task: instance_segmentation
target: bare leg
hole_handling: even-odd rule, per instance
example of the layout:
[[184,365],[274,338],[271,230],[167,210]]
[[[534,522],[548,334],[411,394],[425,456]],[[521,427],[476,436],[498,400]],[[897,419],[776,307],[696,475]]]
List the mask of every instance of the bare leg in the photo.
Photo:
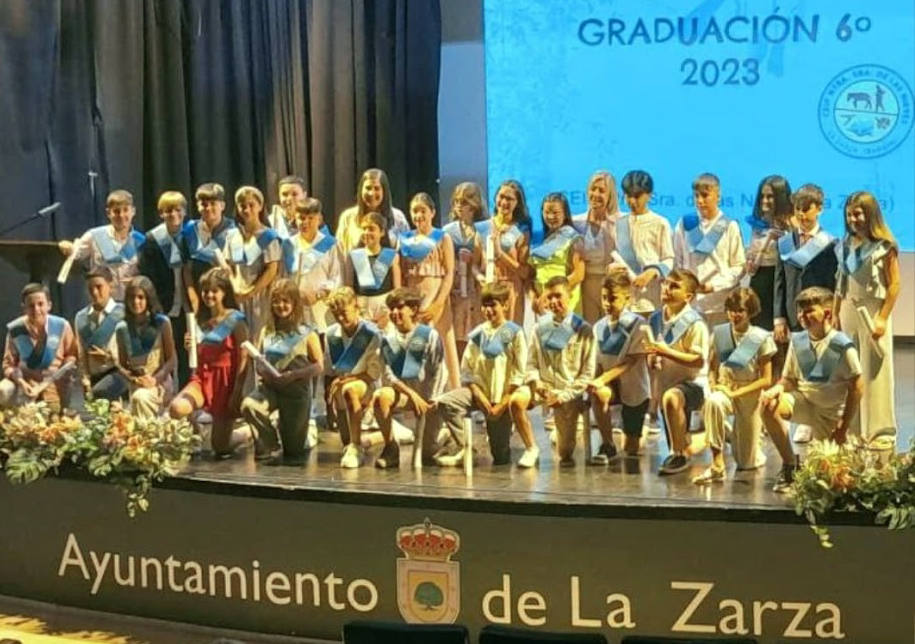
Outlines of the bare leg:
[[513,392],[510,399],[509,409],[519,435],[526,448],[531,448],[534,444],[533,430],[527,410],[531,400],[531,392],[530,388],[526,386],[522,386]]
[[761,404],[759,408],[764,425],[784,464],[793,464],[795,456],[788,437],[788,429],[785,420],[790,419],[790,408],[780,395],[773,405]]
[[689,456],[689,443],[687,432],[686,402],[683,394],[679,389],[671,388],[664,392],[661,405],[664,413],[670,450],[674,453]]
[[389,387],[383,387],[375,392],[372,402],[376,421],[378,422],[379,428],[386,444],[390,443],[392,439],[392,410],[396,397],[394,389]]

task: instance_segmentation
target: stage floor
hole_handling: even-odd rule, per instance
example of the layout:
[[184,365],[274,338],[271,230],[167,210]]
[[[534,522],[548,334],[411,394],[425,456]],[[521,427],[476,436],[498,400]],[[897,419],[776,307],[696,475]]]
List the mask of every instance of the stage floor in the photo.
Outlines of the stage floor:
[[[513,465],[492,467],[482,427],[477,427],[473,438],[478,449],[472,480],[466,478],[461,468],[424,467],[420,473],[411,468],[412,445],[401,449],[401,467],[396,470],[377,470],[372,463],[382,447],[368,449],[365,465],[357,470],[343,470],[338,466],[342,448],[337,434],[321,431],[319,444],[303,467],[272,467],[254,463],[251,451],[239,453],[235,459],[219,462],[196,460],[165,486],[194,490],[204,486],[244,487],[246,494],[296,496],[295,491],[310,492],[308,498],[332,496],[350,502],[397,504],[397,496],[406,504],[425,497],[432,507],[452,507],[456,509],[474,502],[494,502],[493,511],[510,506],[512,512],[537,513],[537,504],[548,504],[554,512],[573,514],[584,509],[614,508],[630,516],[648,517],[671,511],[682,517],[708,518],[712,515],[732,517],[732,511],[738,511],[749,520],[758,520],[757,512],[768,511],[772,520],[791,520],[791,500],[770,491],[781,462],[770,442],[766,441],[767,465],[755,471],[736,472],[728,454],[728,477],[725,482],[709,486],[695,486],[690,479],[701,472],[711,460],[708,451],[694,458],[690,471],[671,476],[659,477],[658,468],[668,451],[663,435],[649,435],[643,452],[638,458],[617,458],[607,466],[585,465],[581,445],[576,449],[576,467],[559,469],[557,458],[542,427],[539,412],[534,412],[535,435],[541,450],[540,466],[527,471]],[[898,446],[908,448],[915,432],[915,343],[897,346],[895,353]],[[513,435],[513,461],[517,460],[523,449],[517,436]],[[592,435],[595,447],[600,443],[596,430]],[[795,445],[795,449],[803,456],[804,445]],[[618,447],[622,436],[616,435]]]

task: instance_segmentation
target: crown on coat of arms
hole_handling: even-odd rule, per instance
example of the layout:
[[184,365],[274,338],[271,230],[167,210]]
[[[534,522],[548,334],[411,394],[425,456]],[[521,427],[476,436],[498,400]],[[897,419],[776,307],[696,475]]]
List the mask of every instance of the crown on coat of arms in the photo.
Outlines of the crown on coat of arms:
[[460,549],[460,536],[454,531],[432,524],[427,517],[423,523],[399,528],[396,534],[396,543],[408,559],[429,560],[439,560],[446,561]]

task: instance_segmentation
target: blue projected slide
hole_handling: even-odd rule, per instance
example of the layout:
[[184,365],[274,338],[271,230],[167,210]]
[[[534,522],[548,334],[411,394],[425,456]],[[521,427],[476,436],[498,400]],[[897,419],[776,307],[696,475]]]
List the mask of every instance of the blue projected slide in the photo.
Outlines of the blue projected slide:
[[789,3],[737,0],[676,1],[670,0],[485,0],[488,174],[491,194],[504,178],[517,178],[524,184],[537,226],[540,198],[549,191],[565,191],[576,213],[586,210],[585,185],[593,170],[608,169],[619,179],[629,169],[645,169],[654,176],[656,189],[652,208],[673,221],[693,209],[690,185],[694,176],[706,170],[718,174],[722,182],[722,211],[740,220],[750,212],[759,180],[767,174],[784,174],[794,189],[809,181],[821,185],[828,196],[822,224],[835,235],[843,232],[842,204],[850,192],[862,189],[875,192],[903,249],[915,250],[915,142],[913,138],[913,79],[915,68],[915,0],[864,3],[858,0],[800,1]]

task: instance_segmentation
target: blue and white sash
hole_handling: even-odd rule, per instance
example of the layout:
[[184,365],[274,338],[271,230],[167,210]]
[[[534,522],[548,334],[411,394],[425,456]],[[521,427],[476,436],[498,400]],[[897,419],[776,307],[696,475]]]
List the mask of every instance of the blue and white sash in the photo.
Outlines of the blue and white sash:
[[807,330],[793,333],[791,340],[800,369],[806,381],[824,383],[829,381],[837,365],[849,347],[855,346],[853,342],[848,336],[841,332],[836,332],[821,356],[817,359]]
[[663,309],[659,309],[653,312],[649,320],[651,327],[656,339],[661,338],[666,344],[671,345],[678,341],[682,336],[696,321],[700,321],[702,317],[696,310],[691,307],[687,307],[679,316],[674,324],[661,336],[664,325],[663,316]]
[[432,329],[426,325],[418,325],[414,330],[404,346],[394,342],[390,336],[383,336],[381,348],[385,360],[397,378],[405,380],[413,380],[418,378],[422,369]]
[[556,231],[552,233],[538,246],[531,250],[531,255],[542,260],[547,260],[563,250],[566,246],[579,237],[579,234],[572,226],[564,225]]
[[702,233],[700,222],[700,216],[696,214],[688,214],[683,217],[682,221],[689,252],[705,255],[711,254],[715,249],[730,223],[730,219],[721,214],[716,221],[706,233]]
[[[170,235],[165,224],[161,224],[148,232],[162,253],[162,254],[169,267],[174,268],[180,267],[183,262],[177,240]],[[178,240],[183,233],[185,227],[184,226],[177,236]]]
[[283,241],[284,264],[288,273],[292,274],[300,271],[304,274],[308,273],[314,268],[327,252],[331,250],[336,243],[335,238],[329,235],[324,235],[319,232],[319,236],[310,246],[307,250],[303,250],[296,237],[289,237]]
[[460,221],[452,221],[441,229],[451,237],[456,252],[462,249],[470,251],[474,250],[474,244],[476,235],[471,233],[471,236],[465,239],[463,235],[463,229]]
[[212,265],[216,265],[216,251],[220,250],[224,247],[227,235],[230,230],[236,229],[236,225],[234,221],[228,218],[224,218],[220,229],[213,233],[206,245],[201,245],[198,229],[202,222],[198,220],[192,222],[186,227],[185,231],[189,252],[192,259]]
[[545,351],[562,351],[568,344],[572,336],[576,334],[585,322],[582,318],[572,313],[561,323],[556,325],[552,317],[544,317],[538,325],[538,335],[540,339],[541,348]]
[[130,262],[136,257],[138,250],[142,248],[147,238],[141,233],[132,228],[120,249],[115,249],[113,241],[108,232],[108,226],[101,226],[89,230],[90,234],[105,264],[110,265],[116,265]]
[[838,261],[839,271],[845,275],[855,277],[858,282],[867,283],[870,279],[869,260],[875,251],[883,245],[881,241],[868,241],[861,244],[856,248],[852,249],[847,239],[841,244],[836,244],[835,250]]
[[821,229],[816,235],[799,248],[795,245],[798,233],[784,234],[778,241],[778,249],[781,260],[802,270],[829,245],[834,239],[829,233]]
[[370,292],[377,292],[381,290],[396,256],[396,251],[391,248],[383,248],[372,263],[366,248],[361,247],[352,250],[350,254],[356,278],[362,290]]
[[595,334],[600,352],[605,355],[618,356],[637,327],[643,320],[640,316],[628,311],[624,311],[613,328],[606,317],[600,319],[595,325]]
[[91,306],[78,312],[75,319],[75,325],[86,349],[93,347],[103,348],[107,346],[119,323],[124,319],[125,309],[123,304],[116,304],[110,312],[106,314],[104,319],[98,327],[92,331],[89,316],[92,310]]
[[632,246],[629,222],[631,215],[619,218],[616,223],[617,251],[632,272],[638,274],[642,272],[643,268]]
[[299,325],[294,332],[285,333],[275,332],[264,335],[262,346],[263,353],[268,362],[272,365],[276,367],[286,358],[288,367],[289,359],[301,342],[306,339],[312,330],[306,325]]
[[237,323],[246,319],[244,313],[238,310],[232,310],[218,325],[201,334],[200,342],[208,344],[221,344],[233,331]]
[[379,333],[376,327],[372,324],[363,320],[359,324],[348,345],[345,345],[341,330],[341,335],[328,334],[327,338],[330,357],[335,371],[344,373],[351,372],[360,361],[367,348]]
[[236,265],[245,265],[250,266],[256,263],[262,256],[267,247],[274,241],[279,239],[277,232],[270,228],[264,228],[256,238],[256,245],[251,245],[247,244],[241,231],[228,237],[228,252],[230,261]]
[[744,218],[744,220],[754,231],[763,232],[772,228],[772,224],[763,219],[757,217],[753,214],[752,214]]
[[16,320],[7,325],[9,336],[16,349],[21,361],[29,370],[43,370],[48,368],[54,360],[66,326],[66,321],[60,317],[49,314],[47,325],[47,335],[42,353],[38,354],[26,326],[24,317]]
[[429,234],[421,236],[414,230],[407,231],[401,234],[399,238],[399,251],[402,256],[414,262],[420,262],[427,257],[443,238],[445,233],[440,229],[433,228]]
[[746,368],[750,360],[755,356],[768,335],[766,331],[757,327],[750,327],[736,348],[730,323],[724,323],[716,326],[713,331],[714,342],[719,363],[736,370]]
[[478,326],[469,336],[469,341],[474,342],[486,358],[493,359],[503,354],[514,338],[521,329],[521,326],[511,321],[506,321],[500,328],[487,339],[483,331],[484,327],[483,325]]
[[[512,249],[520,238],[525,234],[515,223],[510,226],[499,234],[500,245],[502,250],[507,253]],[[479,235],[484,238],[490,235],[493,227],[492,219],[474,223],[474,225]]]
[[150,324],[146,325],[141,329],[131,328],[126,321],[117,327],[118,336],[121,342],[127,349],[131,358],[144,358],[150,353],[155,345],[161,331],[162,326],[168,318],[162,314],[158,314],[153,317]]

